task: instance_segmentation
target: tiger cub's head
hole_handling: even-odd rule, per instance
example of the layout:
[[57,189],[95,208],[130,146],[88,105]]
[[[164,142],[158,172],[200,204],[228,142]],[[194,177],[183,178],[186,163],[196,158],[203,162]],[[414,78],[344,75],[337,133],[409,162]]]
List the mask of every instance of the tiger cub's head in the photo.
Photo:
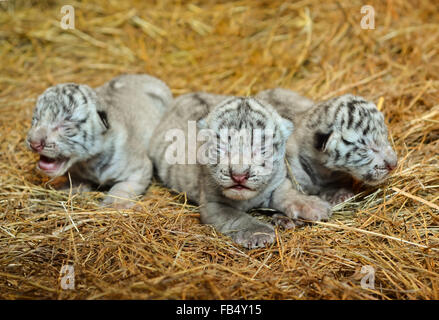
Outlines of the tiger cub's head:
[[210,131],[208,154],[209,161],[207,165],[209,173],[220,188],[224,196],[237,200],[251,199],[271,183],[277,171],[284,166],[285,144],[294,127],[291,122],[283,118],[268,104],[263,103],[253,98],[238,97],[229,99],[217,106],[203,119],[198,122],[198,128]]
[[345,172],[369,185],[376,185],[384,181],[397,165],[397,156],[388,139],[388,132],[383,115],[372,102],[367,101],[361,97],[348,94],[321,103],[311,110],[311,115],[306,125],[313,133],[313,146],[319,153],[320,161],[326,168]]
[[47,89],[43,94],[38,97],[33,113],[32,123],[25,142],[29,148],[40,155],[37,168],[52,177],[63,175],[74,163],[85,160],[100,150],[103,134],[109,127],[105,112],[98,110],[99,100],[94,90],[86,85],[68,83],[54,86]]

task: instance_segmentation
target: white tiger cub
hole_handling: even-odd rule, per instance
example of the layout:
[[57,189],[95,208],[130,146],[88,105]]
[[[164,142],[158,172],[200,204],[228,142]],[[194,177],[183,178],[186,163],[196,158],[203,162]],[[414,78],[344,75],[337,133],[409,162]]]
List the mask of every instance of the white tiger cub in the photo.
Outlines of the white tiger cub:
[[121,75],[95,89],[83,84],[65,83],[48,88],[38,99],[33,114],[32,123],[26,141],[30,149],[41,156],[36,167],[50,177],[57,177],[69,172],[74,186],[85,185],[84,190],[90,190],[90,184],[111,188],[102,204],[120,208],[127,208],[133,205],[133,198],[142,194],[150,184],[153,171],[152,163],[148,157],[147,150],[152,133],[161,117],[172,101],[172,93],[164,82],[148,75]]
[[[249,248],[260,247],[273,242],[275,238],[274,227],[259,220],[246,213],[250,209],[263,207],[277,210],[294,219],[301,218],[309,220],[317,220],[328,219],[331,213],[330,205],[317,197],[303,195],[294,189],[287,175],[284,162],[285,144],[292,129],[292,123],[281,117],[270,105],[251,98],[233,97],[204,93],[193,93],[179,96],[174,102],[173,106],[163,117],[152,137],[149,152],[160,178],[165,185],[179,192],[187,192],[188,198],[200,204],[201,222],[212,225],[219,231],[232,237],[235,242]],[[241,143],[241,136],[232,134],[243,131],[249,133],[250,150],[259,152],[264,161],[245,161],[245,143]],[[209,132],[209,138],[196,141],[191,146],[190,127],[198,123],[199,132]],[[268,152],[267,143],[257,146],[254,132],[261,132],[260,141],[271,141],[272,152]],[[203,150],[208,152],[207,160],[199,157],[196,163],[190,164],[189,159]],[[184,154],[181,161],[176,161],[173,157],[178,150],[183,150]],[[185,142],[178,139],[178,132],[183,133]],[[217,157],[222,155],[225,163]],[[237,142],[239,148],[233,149]]]
[[287,89],[276,88],[260,92],[256,97],[272,105],[283,117],[292,119],[295,125],[295,131],[290,137],[287,144],[287,158],[291,167],[294,177],[302,189],[308,194],[319,195],[334,205],[346,200],[354,195],[348,186],[352,177],[370,185],[376,185],[382,183],[397,166],[397,156],[388,139],[388,130],[382,114],[372,102],[367,101],[361,97],[348,94],[318,103]]

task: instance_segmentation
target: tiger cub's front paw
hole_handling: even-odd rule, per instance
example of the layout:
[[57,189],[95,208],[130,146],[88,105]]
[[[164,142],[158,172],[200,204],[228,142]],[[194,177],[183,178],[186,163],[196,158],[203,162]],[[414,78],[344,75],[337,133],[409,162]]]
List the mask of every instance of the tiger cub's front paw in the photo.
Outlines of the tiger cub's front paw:
[[257,222],[253,222],[244,229],[238,231],[230,232],[229,234],[236,243],[250,249],[261,247],[263,247],[274,242],[275,238],[275,232],[273,227],[269,225],[263,223]]
[[294,199],[289,199],[290,202],[287,209],[285,213],[288,217],[295,219],[302,219],[310,221],[315,221],[328,220],[332,213],[331,206],[328,202],[323,200],[318,197],[314,196],[302,196]]
[[286,230],[294,229],[296,225],[296,224],[293,219],[285,215],[280,213],[273,214],[272,221],[275,225],[280,227]]
[[339,189],[329,200],[330,204],[334,206],[340,203],[344,202],[349,199],[355,196],[355,195],[353,192],[353,191],[346,189],[342,188],[344,189]]
[[119,199],[112,196],[106,196],[101,203],[100,207],[108,208],[112,208],[118,210],[125,209],[129,209],[133,207],[136,203],[137,202],[127,199]]

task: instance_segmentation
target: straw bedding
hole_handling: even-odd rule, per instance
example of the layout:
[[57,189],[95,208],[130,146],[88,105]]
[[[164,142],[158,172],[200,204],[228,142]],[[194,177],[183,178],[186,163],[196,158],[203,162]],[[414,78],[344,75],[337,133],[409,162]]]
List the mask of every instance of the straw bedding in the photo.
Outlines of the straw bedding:
[[[362,1],[216,1],[54,1],[8,0],[0,3],[0,298],[7,299],[287,299],[439,299],[439,104],[439,46],[439,6],[433,1],[395,0],[370,2],[376,13],[374,30],[363,30],[360,25]],[[197,90],[228,94],[246,95],[277,86],[289,88],[316,99],[324,99],[348,92],[361,95],[377,103],[386,116],[394,146],[400,159],[398,168],[386,184],[373,189],[355,185],[359,195],[353,200],[337,207],[330,222],[308,224],[290,231],[278,230],[276,243],[265,249],[247,250],[236,246],[230,239],[199,223],[199,211],[181,195],[170,192],[156,181],[140,201],[141,209],[118,211],[98,207],[102,194],[97,192],[75,195],[55,191],[45,177],[35,170],[36,156],[26,149],[24,142],[36,98],[46,87],[63,82],[79,82],[96,86],[121,73],[149,73],[166,81],[176,95]],[[75,30],[60,29],[61,6],[70,3],[75,9]],[[62,265],[74,265],[75,290],[63,290],[60,286]],[[363,288],[361,268],[368,265],[375,270],[375,288]]]

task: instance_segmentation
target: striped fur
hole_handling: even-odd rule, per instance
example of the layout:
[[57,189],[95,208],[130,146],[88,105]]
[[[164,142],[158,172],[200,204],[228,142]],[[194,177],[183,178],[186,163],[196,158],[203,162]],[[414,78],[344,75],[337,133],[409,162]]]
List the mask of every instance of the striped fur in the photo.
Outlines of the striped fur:
[[291,91],[279,88],[263,91],[256,96],[262,100],[272,104],[281,115],[287,118],[293,117],[296,130],[289,140],[287,147],[287,157],[301,188],[310,194],[318,194],[335,204],[340,202],[353,195],[351,191],[346,189],[352,177],[367,184],[374,185],[382,183],[397,164],[397,157],[388,140],[388,131],[382,114],[373,103],[368,101],[361,97],[348,94],[318,103],[314,102]]
[[[86,85],[70,83],[57,85],[49,88],[39,97],[33,113],[32,126],[28,133],[27,144],[41,155],[38,168],[53,177],[63,175],[68,171],[76,183],[90,183],[105,187],[111,187],[109,194],[104,200],[104,204],[127,208],[134,202],[116,198],[130,198],[142,194],[150,183],[152,172],[152,164],[147,155],[147,149],[152,132],[172,100],[172,95],[168,87],[161,80],[145,75],[124,75],[115,78],[100,87],[93,89]],[[39,143],[45,144],[43,149]]]
[[[252,208],[267,207],[282,211],[290,217],[317,220],[328,218],[330,213],[329,205],[317,198],[300,195],[297,191],[292,188],[291,183],[286,177],[286,171],[284,161],[285,145],[292,128],[291,122],[284,119],[267,103],[263,103],[253,98],[232,97],[203,93],[191,93],[176,98],[173,107],[165,114],[154,132],[149,152],[160,178],[165,185],[179,192],[186,192],[189,198],[200,205],[202,223],[213,224],[217,230],[231,236],[237,243],[250,248],[262,246],[274,240],[274,228],[245,213]],[[262,164],[224,163],[188,164],[189,154],[185,154],[185,164],[169,163],[166,157],[167,153],[175,141],[166,135],[177,130],[186,133],[186,142],[190,143],[189,132],[190,121],[197,121],[199,130],[210,130],[217,139],[212,141],[213,150],[221,149],[232,158],[231,142],[236,136],[231,136],[221,140],[221,129],[247,130],[264,129],[273,130],[273,168],[260,175]],[[233,177],[247,175],[243,188],[236,188],[237,184]],[[188,145],[184,149],[190,152],[197,152],[203,144],[199,141],[193,149]]]

